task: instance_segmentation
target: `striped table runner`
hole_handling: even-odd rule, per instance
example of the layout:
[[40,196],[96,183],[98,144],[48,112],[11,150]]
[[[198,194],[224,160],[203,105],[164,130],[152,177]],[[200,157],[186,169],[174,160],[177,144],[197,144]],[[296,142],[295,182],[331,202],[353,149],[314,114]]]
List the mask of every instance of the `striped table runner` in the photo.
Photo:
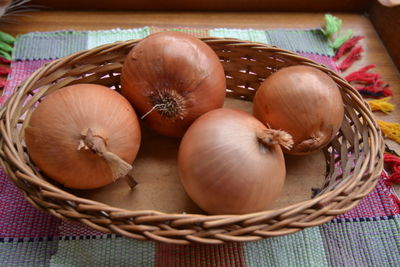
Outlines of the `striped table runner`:
[[[393,200],[390,190],[382,178],[372,193],[367,196],[356,208],[323,225],[306,229],[294,234],[246,243],[232,243],[224,245],[203,245],[181,246],[164,244],[150,241],[137,241],[114,235],[106,235],[90,229],[84,226],[63,221],[37,210],[24,200],[22,194],[0,170],[0,266],[400,266],[400,211],[398,206]],[[100,31],[79,31],[35,32],[22,35],[17,38],[11,66],[12,70],[0,101],[3,101],[13,92],[14,88],[38,68],[45,63],[81,50],[120,40],[142,38],[154,32],[169,30],[180,31],[200,37],[212,36],[219,37],[232,37],[266,43],[297,52],[302,55],[323,64],[337,72],[337,66],[332,59],[334,52],[319,29],[277,29],[265,30],[243,29],[176,28],[145,27],[126,30],[116,29]]]

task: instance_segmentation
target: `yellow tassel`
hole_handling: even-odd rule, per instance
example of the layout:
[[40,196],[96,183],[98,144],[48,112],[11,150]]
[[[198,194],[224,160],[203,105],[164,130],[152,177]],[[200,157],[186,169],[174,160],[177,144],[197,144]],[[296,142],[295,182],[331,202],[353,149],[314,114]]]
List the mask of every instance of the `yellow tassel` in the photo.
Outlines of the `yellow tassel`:
[[394,105],[388,102],[391,98],[392,97],[385,97],[385,98],[373,100],[368,101],[368,103],[373,111],[381,111],[387,114],[394,110]]
[[377,120],[377,122],[383,133],[385,137],[389,138],[395,141],[400,144],[400,125],[399,123],[395,123],[387,122],[381,120]]

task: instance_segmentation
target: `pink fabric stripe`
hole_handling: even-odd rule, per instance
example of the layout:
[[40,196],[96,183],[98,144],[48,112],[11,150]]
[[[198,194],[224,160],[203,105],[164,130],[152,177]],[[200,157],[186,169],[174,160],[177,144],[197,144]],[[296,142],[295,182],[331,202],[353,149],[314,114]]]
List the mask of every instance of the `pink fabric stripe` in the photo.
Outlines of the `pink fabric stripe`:
[[245,261],[243,244],[239,243],[230,243],[222,245],[195,245],[189,246],[173,245],[160,243],[156,243],[156,267],[189,266],[202,266],[206,267],[219,266],[246,266]]
[[30,237],[44,237],[57,235],[60,220],[51,215],[38,210],[25,200],[22,193],[17,188],[7,177],[4,173],[2,169],[0,169],[0,237],[4,238],[9,237],[17,238]]
[[44,64],[49,62],[52,60],[37,60],[33,61],[15,61],[11,62],[11,72],[8,77],[6,86],[3,91],[3,95],[0,99],[0,105],[3,104],[7,97],[12,94],[17,86],[18,86],[26,79],[36,70]]
[[301,55],[307,58],[317,62],[329,68],[338,73],[339,73],[339,71],[337,66],[335,62],[331,57],[314,54],[308,53],[298,53]]
[[82,224],[66,221],[61,221],[61,223],[59,227],[59,236],[77,236],[96,235],[104,235],[104,233],[95,230]]
[[375,189],[360,202],[355,208],[344,214],[337,217],[339,219],[363,218],[366,217],[379,217],[393,215],[400,213],[399,207],[397,205],[392,199],[390,190],[385,183],[383,179],[380,179]]
[[[60,223],[60,220],[35,208],[24,199],[23,195],[19,190],[6,176],[2,169],[0,170],[0,237],[12,237],[16,238],[31,237],[41,237],[57,235],[57,228]],[[39,67],[48,61],[23,61],[19,62],[13,61],[11,64],[11,72],[8,78],[7,84],[0,99],[0,104],[4,103],[8,96],[13,93],[14,88],[18,85]]]

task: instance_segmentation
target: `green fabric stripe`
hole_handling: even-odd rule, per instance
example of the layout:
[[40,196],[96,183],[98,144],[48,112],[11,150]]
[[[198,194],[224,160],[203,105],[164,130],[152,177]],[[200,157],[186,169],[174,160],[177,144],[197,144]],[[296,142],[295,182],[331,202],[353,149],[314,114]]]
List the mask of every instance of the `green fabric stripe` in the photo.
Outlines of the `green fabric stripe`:
[[328,223],[320,226],[323,237],[325,248],[329,252],[328,257],[331,266],[400,266],[400,217],[393,219],[372,221],[337,223]]
[[150,27],[150,31],[151,35],[153,33],[167,31],[174,31],[183,32],[200,38],[201,37],[208,37],[209,35],[209,28],[201,28],[179,27],[175,28],[161,27],[152,26]]
[[76,52],[86,49],[87,41],[87,32],[82,32],[60,31],[58,32],[37,32],[20,35],[16,40],[13,55],[13,60],[29,60],[50,59],[54,59],[69,55]]
[[33,242],[0,242],[0,266],[2,267],[29,266],[48,266],[50,261],[51,255],[55,254],[57,249],[57,245],[58,241],[37,241]]
[[254,242],[246,243],[244,245],[245,261],[247,266],[257,266],[261,267],[265,266],[290,267],[317,266],[321,267],[325,266],[329,266],[327,260],[321,233],[319,227],[312,227],[293,234],[279,237],[274,237]]
[[218,37],[229,37],[236,38],[275,45],[279,47],[297,52],[311,53],[320,55],[333,56],[334,52],[320,30],[271,30],[241,29],[227,29],[223,28],[209,29],[201,29],[182,27],[169,29],[156,27],[144,27],[133,29],[118,29],[99,31],[86,31],[72,32],[68,31],[52,32],[37,32],[20,35],[17,39],[13,56],[14,60],[56,59],[84,49],[90,49],[103,44],[126,40],[143,38],[154,32],[167,30],[174,31],[182,31],[200,37],[204,37],[208,35]]
[[334,56],[334,51],[329,45],[328,41],[319,29],[305,30],[285,30],[287,29],[269,30],[239,29],[233,29],[219,28],[210,30],[210,35],[217,37],[229,37],[265,43],[277,46],[278,47],[296,52],[311,53],[327,56]]
[[123,41],[133,39],[138,39],[143,38],[150,34],[150,30],[149,27],[142,27],[144,28],[130,29],[125,30],[117,29],[101,31],[88,31],[88,41],[87,48],[90,49],[97,46],[118,41]]
[[266,31],[266,33],[270,39],[272,44],[282,48],[298,52],[310,53],[316,53],[320,55],[334,56],[334,52],[330,46],[328,41],[323,35],[321,30],[269,30],[271,31]]
[[81,240],[60,240],[57,253],[51,259],[50,266],[61,266],[65,267],[70,266],[72,267],[79,266],[97,267],[108,266],[112,267],[117,266],[154,266],[155,254],[154,242],[148,241],[139,241],[115,236],[111,238],[101,238]]
[[217,29],[211,29],[210,32],[210,36],[215,37],[225,37],[236,38],[244,40],[246,40],[271,44],[270,40],[263,30],[259,30],[239,29],[215,28]]

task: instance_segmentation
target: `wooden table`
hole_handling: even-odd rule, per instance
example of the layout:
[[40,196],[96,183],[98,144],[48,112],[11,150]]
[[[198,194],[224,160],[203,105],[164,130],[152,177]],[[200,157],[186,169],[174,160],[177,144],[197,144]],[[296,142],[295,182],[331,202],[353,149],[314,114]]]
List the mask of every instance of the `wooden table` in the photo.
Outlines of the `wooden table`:
[[[152,25],[157,26],[172,27],[176,26],[209,27],[254,28],[264,29],[279,28],[310,28],[321,27],[324,23],[324,13],[224,13],[186,12],[172,13],[150,12],[113,12],[53,11],[42,11],[28,14],[22,17],[17,18],[15,24],[0,24],[0,30],[16,35],[34,31],[77,30],[100,30],[116,28],[134,28]],[[400,122],[400,75],[371,22],[366,16],[358,14],[336,13],[343,21],[344,29],[353,29],[354,33],[366,37],[360,42],[365,50],[361,60],[357,61],[352,70],[370,64],[377,64],[376,72],[381,74],[384,81],[390,84],[395,94],[392,102],[398,106],[392,114],[386,115],[379,113],[375,113],[376,117],[387,121]],[[400,146],[391,141],[387,141],[391,147],[400,153]]]

